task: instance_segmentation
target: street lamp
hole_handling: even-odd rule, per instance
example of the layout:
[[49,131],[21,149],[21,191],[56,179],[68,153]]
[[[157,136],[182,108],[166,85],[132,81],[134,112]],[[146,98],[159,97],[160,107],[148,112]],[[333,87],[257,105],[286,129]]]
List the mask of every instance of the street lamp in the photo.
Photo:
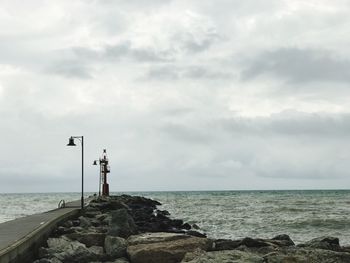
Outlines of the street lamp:
[[78,139],[81,143],[82,149],[82,176],[81,193],[81,208],[83,211],[84,207],[84,137],[82,136],[71,136],[67,145],[68,146],[76,146],[74,139]]
[[97,161],[99,160],[94,160],[92,165],[96,166],[98,165],[98,161],[100,166],[99,177],[99,196],[98,194],[99,198],[101,195],[101,160]]

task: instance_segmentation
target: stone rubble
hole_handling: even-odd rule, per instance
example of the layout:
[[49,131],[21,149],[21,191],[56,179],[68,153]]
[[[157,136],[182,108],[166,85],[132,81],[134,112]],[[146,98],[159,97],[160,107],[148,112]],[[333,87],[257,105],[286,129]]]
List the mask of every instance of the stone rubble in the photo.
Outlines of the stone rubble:
[[91,201],[79,218],[68,220],[57,227],[47,241],[46,246],[39,249],[35,263],[84,263],[91,262],[98,263],[102,262],[113,263],[181,263],[232,263],[236,262],[287,263],[291,262],[312,263],[350,263],[350,248],[340,246],[338,237],[323,237],[317,238],[303,244],[295,245],[289,236],[284,234],[268,239],[251,238],[247,237],[239,240],[217,239],[211,239],[199,231],[199,226],[186,223],[179,219],[171,219],[168,211],[159,210],[160,203],[154,200],[138,196],[120,195],[122,196],[101,197]]

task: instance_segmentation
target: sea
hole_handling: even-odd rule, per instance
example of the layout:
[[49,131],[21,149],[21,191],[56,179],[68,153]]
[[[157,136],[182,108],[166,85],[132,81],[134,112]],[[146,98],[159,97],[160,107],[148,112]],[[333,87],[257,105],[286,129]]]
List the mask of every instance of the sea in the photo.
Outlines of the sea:
[[[123,194],[139,195],[157,200],[163,204],[158,209],[170,211],[172,218],[182,219],[186,222],[196,225],[211,238],[237,239],[246,237],[259,238],[271,238],[280,234],[288,234],[296,244],[308,241],[314,238],[322,236],[333,236],[339,238],[341,245],[350,245],[350,190],[293,190],[289,191],[193,191],[161,192],[128,192]],[[0,223],[20,217],[56,209],[60,200],[71,201],[80,199],[80,193],[24,193],[22,194],[0,194]],[[112,193],[116,195],[123,193]]]

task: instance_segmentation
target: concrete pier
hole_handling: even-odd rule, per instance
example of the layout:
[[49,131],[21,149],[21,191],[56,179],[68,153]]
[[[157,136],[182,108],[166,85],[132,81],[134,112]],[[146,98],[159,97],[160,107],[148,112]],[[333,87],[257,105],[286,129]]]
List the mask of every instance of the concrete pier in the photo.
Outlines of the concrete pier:
[[[80,200],[68,203],[67,203],[65,207],[42,213],[20,218],[0,224],[0,263],[32,262],[32,259],[35,255],[39,247],[43,244],[57,224],[64,220],[78,215],[80,211]],[[86,203],[92,199],[86,199]]]

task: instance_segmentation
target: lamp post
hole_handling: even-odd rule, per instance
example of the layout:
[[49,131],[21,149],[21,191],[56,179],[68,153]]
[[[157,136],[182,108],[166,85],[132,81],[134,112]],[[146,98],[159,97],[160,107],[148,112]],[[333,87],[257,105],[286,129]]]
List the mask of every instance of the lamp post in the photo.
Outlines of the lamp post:
[[[99,195],[98,195],[100,198],[101,194],[101,161],[99,160],[100,169],[99,174]],[[98,160],[94,160],[93,163],[93,165],[96,165],[94,166],[98,165]]]
[[76,146],[74,139],[78,139],[81,143],[82,149],[82,173],[81,190],[81,208],[83,211],[84,207],[84,136],[71,136],[67,145],[68,146]]

